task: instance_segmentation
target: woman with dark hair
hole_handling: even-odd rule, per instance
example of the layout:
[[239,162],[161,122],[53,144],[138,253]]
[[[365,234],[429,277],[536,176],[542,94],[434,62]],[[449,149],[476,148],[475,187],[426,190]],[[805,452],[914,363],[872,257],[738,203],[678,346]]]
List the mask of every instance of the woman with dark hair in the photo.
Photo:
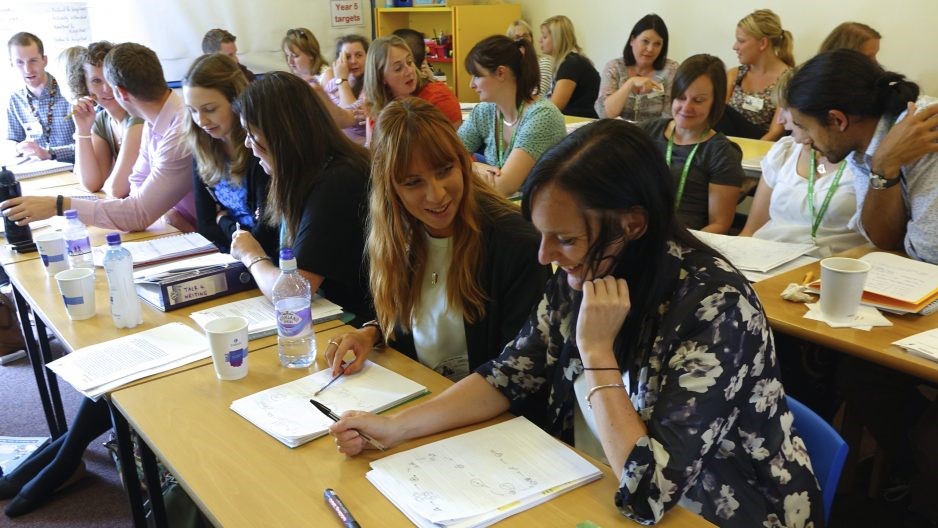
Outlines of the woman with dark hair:
[[231,105],[249,84],[239,64],[229,57],[221,54],[208,54],[196,59],[182,79],[182,94],[190,117],[185,124],[186,136],[196,162],[193,185],[194,189],[198,231],[222,251],[228,251],[233,233],[238,229],[250,230],[269,254],[276,253],[278,240],[276,230],[260,221],[264,211],[269,185],[269,177],[245,144],[245,133]]
[[514,41],[505,36],[491,36],[477,43],[465,58],[465,67],[472,76],[471,86],[479,95],[481,103],[476,105],[459,129],[459,135],[469,152],[482,152],[485,162],[473,163],[474,173],[507,197],[519,189],[536,161],[546,150],[561,140],[566,133],[563,115],[550,101],[536,95],[539,79],[539,71],[535,52],[531,43],[523,39]]
[[540,26],[541,35],[539,40],[541,52],[552,57],[554,68],[553,82],[550,91],[547,95],[554,104],[566,115],[591,118],[596,118],[597,114],[593,108],[599,91],[600,77],[593,64],[583,53],[577,41],[572,21],[566,16],[559,15],[548,18]]
[[[369,169],[368,152],[345,136],[330,117],[326,105],[301,79],[285,72],[271,72],[248,86],[236,101],[235,107],[246,133],[246,144],[260,160],[260,165],[270,177],[270,189],[261,221],[280,231],[280,247],[292,247],[299,272],[309,281],[313,291],[320,290],[324,297],[355,314],[359,323],[372,319],[373,311],[367,285],[367,270],[363,263],[367,184]],[[245,264],[265,296],[270,297],[273,284],[280,275],[275,255],[268,254],[250,231],[238,230],[232,235],[231,255]]]
[[365,115],[364,109],[365,101],[365,66],[369,43],[365,37],[355,34],[340,36],[336,41],[336,57],[331,67],[327,68],[321,76],[319,82],[328,98],[340,110],[331,112],[347,136],[357,143],[364,144],[366,140]]
[[389,340],[393,347],[453,380],[461,379],[495,355],[518,331],[549,276],[549,269],[537,263],[538,234],[521,216],[517,208],[471,173],[471,159],[446,117],[427,102],[411,97],[390,103],[381,113],[371,147],[373,155],[368,242],[371,281],[377,318],[356,332],[345,334],[325,350],[336,374],[342,371],[341,362],[350,348],[358,358],[344,372],[356,372],[374,346]]
[[670,92],[678,63],[667,57],[669,40],[668,31],[664,21],[657,14],[650,14],[641,18],[632,29],[621,58],[614,59],[607,63],[602,72],[598,98],[595,104],[597,115],[604,117],[619,117],[637,122],[671,116]]
[[641,129],[619,120],[603,120],[577,130],[542,157],[524,186],[523,212],[541,233],[540,261],[559,267],[516,339],[497,357],[434,399],[391,416],[349,411],[331,429],[342,453],[354,456],[367,447],[359,433],[367,433],[386,446],[395,446],[413,438],[490,419],[519,403],[542,410],[539,426],[555,436],[609,462],[621,485],[613,501],[624,515],[643,524],[655,523],[678,503],[723,527],[822,525],[821,495],[802,439],[793,432],[766,317],[748,280],[675,221],[674,193],[666,164]]
[[[104,56],[114,47],[109,41],[93,42],[87,47],[69,48],[76,52],[68,55],[66,66],[69,87],[77,99],[72,104],[72,118],[75,123],[75,159],[76,171],[83,186],[91,192],[105,190],[110,197],[121,198],[128,196],[130,189],[129,175],[137,158],[141,144],[143,119],[131,115],[118,103],[110,86],[104,78],[103,69]],[[105,111],[96,111],[99,106]]]
[[743,177],[741,164],[742,154],[740,147],[712,128],[720,119],[724,109],[726,83],[724,65],[720,59],[711,55],[702,54],[692,56],[683,62],[676,72],[671,94],[673,119],[666,118],[645,122],[642,126],[649,134],[669,165],[676,189],[676,213],[688,228],[723,234],[731,227]]
[[458,99],[446,83],[435,81],[420,74],[412,53],[412,49],[404,39],[395,35],[375,39],[366,61],[365,90],[369,117],[368,124],[368,136],[371,137],[375,120],[390,102],[407,97],[414,96],[429,102],[440,110],[452,124],[455,131],[462,122],[462,115]]

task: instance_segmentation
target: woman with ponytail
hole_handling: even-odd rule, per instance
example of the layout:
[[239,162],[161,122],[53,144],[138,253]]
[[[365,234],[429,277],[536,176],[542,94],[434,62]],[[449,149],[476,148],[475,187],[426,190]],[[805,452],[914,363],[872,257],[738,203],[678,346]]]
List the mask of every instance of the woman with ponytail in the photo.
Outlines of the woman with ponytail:
[[746,16],[738,23],[733,48],[739,59],[741,66],[729,70],[727,74],[727,110],[729,114],[735,113],[753,126],[740,132],[719,128],[729,135],[741,135],[773,141],[779,138],[785,130],[774,121],[777,104],[773,96],[778,79],[795,65],[793,54],[793,39],[791,33],[783,29],[779,16],[769,9],[760,9]]
[[481,152],[484,162],[473,163],[473,172],[505,196],[515,193],[521,186],[534,164],[546,150],[563,139],[566,133],[563,115],[550,100],[535,96],[540,80],[536,53],[531,43],[525,39],[513,40],[506,36],[490,36],[475,45],[465,59],[465,67],[472,76],[471,86],[479,95],[481,103],[476,106],[459,129],[459,136],[470,153]]

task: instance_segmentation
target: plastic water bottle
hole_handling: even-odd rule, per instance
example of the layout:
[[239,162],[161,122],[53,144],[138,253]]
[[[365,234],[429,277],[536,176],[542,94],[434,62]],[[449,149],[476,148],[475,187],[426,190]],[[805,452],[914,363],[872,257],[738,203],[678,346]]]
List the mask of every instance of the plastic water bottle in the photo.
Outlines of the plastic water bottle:
[[65,210],[65,215],[67,222],[64,232],[64,237],[66,242],[69,261],[72,268],[77,268],[81,267],[90,268],[94,268],[93,256],[92,256],[90,240],[86,227],[78,218],[78,214],[75,209]]
[[278,344],[279,358],[282,365],[289,368],[307,368],[314,362],[316,355],[316,345],[314,332],[312,327],[311,304],[311,290],[309,282],[297,272],[297,267],[292,248],[282,248],[280,254],[280,266],[281,272],[272,289],[272,299],[276,312],[278,331]]
[[108,233],[106,237],[108,248],[105,254],[103,263],[108,282],[112,318],[117,328],[133,328],[142,322],[142,317],[139,299],[136,292],[133,279],[133,264],[131,252],[121,246],[120,233]]

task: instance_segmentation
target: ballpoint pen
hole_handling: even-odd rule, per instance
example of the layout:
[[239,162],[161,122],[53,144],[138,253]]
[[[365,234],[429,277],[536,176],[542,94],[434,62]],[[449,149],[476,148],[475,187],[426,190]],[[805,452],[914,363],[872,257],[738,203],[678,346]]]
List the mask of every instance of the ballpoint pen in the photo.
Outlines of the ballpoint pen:
[[343,375],[344,375],[347,368],[350,365],[344,361],[341,366],[342,366],[342,370],[337,374],[328,382],[314,393],[313,396],[317,396],[318,395]]
[[[309,399],[310,403],[314,405],[318,410],[335,422],[339,422],[340,418],[333,411],[323,404],[313,399]],[[366,441],[379,450],[383,451],[388,449],[369,435],[360,431],[359,430],[359,435]]]

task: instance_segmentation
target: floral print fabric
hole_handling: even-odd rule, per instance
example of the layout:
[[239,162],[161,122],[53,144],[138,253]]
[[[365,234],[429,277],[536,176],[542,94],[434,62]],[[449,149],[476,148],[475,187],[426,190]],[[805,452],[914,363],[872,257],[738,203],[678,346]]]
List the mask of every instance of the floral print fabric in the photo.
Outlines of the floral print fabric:
[[[649,430],[636,444],[625,463],[615,504],[625,516],[644,524],[656,523],[676,503],[723,527],[818,527],[823,526],[822,499],[803,441],[795,434],[780,379],[771,335],[761,304],[746,280],[724,260],[671,242],[663,272],[672,275],[673,295],[645,320],[643,345],[626,359],[631,388],[630,399]],[[544,295],[513,342],[509,343],[499,357],[479,367],[476,371],[513,403],[512,408],[547,409],[540,425],[552,434],[572,444],[574,405],[573,380],[583,372],[575,342],[575,318],[581,294],[568,287],[564,271],[560,270],[549,281]]]

